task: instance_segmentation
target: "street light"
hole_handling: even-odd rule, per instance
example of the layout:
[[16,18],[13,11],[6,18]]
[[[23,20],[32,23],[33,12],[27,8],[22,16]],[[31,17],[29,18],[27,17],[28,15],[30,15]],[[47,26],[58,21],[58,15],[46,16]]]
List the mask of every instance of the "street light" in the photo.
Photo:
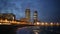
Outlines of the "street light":
[[42,25],[44,25],[43,21],[41,24]]
[[48,25],[47,21],[45,24],[46,25]]
[[39,23],[41,22],[37,22],[37,25],[41,24]]
[[53,25],[52,21],[50,24],[51,25]]
[[56,23],[56,25],[59,25],[59,23]]

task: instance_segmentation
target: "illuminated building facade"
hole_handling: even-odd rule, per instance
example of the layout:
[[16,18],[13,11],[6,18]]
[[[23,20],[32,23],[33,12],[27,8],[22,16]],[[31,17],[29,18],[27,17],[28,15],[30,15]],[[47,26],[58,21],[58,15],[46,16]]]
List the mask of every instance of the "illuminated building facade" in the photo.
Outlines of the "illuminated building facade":
[[30,9],[26,9],[25,11],[25,15],[28,20],[30,20]]
[[27,21],[29,20],[25,18],[21,18],[20,21],[28,22]]
[[38,19],[38,15],[36,14],[38,14],[36,10],[33,15],[33,19],[35,24],[38,20],[36,19]]
[[6,20],[4,19],[11,20],[15,20],[15,15],[11,13],[1,13],[0,15],[0,19]]

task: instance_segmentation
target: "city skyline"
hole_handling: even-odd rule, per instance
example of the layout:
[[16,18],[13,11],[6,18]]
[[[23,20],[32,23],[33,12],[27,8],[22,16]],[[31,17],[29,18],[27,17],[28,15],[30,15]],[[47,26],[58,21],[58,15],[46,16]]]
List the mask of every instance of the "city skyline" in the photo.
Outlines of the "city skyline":
[[32,16],[30,17],[33,17],[33,13],[36,9],[38,12],[38,16],[39,20],[45,22],[43,21],[50,22],[60,22],[60,17],[59,13],[60,15],[59,6],[59,0],[46,0],[48,1],[44,0],[7,0],[3,1],[5,0],[0,0],[0,13],[11,13],[15,14],[17,18],[15,19],[20,19],[22,16],[24,19],[25,15],[25,10],[26,8],[30,8],[31,12],[31,14]]
[[[14,20],[23,21],[32,22],[36,21],[35,22],[39,21],[38,18],[38,13],[39,12],[35,11],[34,10],[33,17],[31,17],[31,13],[30,9],[27,8],[25,11],[25,17],[23,19],[23,17],[18,20],[17,18],[16,20],[16,15],[12,13],[0,13],[0,21],[2,19],[3,20],[7,19],[8,21],[11,20],[16,21]],[[33,18],[32,20],[30,19]]]
[[0,33],[5,34],[60,34],[60,0],[0,0]]

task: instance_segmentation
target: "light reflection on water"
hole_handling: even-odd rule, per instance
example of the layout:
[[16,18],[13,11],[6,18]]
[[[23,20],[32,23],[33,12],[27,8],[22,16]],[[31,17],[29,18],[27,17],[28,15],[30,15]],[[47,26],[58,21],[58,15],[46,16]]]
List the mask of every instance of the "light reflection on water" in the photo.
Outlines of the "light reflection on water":
[[27,27],[24,27],[20,29],[17,30],[17,34],[60,34],[59,31],[60,33],[60,27],[52,26],[46,27],[48,26],[31,26]]

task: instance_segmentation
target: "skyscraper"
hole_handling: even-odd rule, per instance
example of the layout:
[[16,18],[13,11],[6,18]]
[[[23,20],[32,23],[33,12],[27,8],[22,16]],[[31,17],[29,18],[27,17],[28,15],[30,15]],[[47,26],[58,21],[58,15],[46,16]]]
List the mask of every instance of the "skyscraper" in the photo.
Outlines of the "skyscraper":
[[38,14],[36,10],[33,15],[34,22],[35,24],[38,20]]
[[25,12],[25,16],[29,21],[30,19],[30,9],[26,9]]

